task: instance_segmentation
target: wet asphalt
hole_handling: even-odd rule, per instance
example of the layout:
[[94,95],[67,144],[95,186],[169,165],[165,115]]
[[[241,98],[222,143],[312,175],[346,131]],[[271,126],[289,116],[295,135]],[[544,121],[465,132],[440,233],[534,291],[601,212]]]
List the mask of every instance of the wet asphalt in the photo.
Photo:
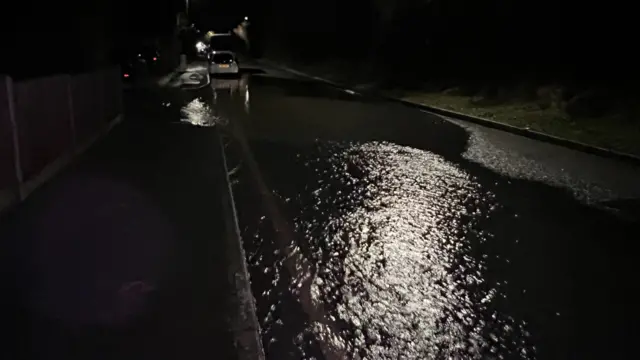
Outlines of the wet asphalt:
[[[63,176],[91,184],[67,189],[83,188],[119,210],[125,202],[136,211],[107,211],[135,221],[116,238],[147,239],[134,249],[142,260],[125,273],[157,280],[161,291],[138,324],[111,333],[97,327],[95,335],[77,334],[55,321],[14,314],[14,322],[47,322],[49,333],[29,335],[30,327],[19,328],[15,349],[28,353],[35,343],[60,354],[79,353],[78,358],[194,358],[210,352],[212,358],[231,358],[224,303],[225,252],[221,248],[222,219],[217,208],[220,166],[215,160],[214,131],[223,133],[244,249],[247,256],[267,359],[618,359],[632,353],[637,311],[633,301],[636,290],[634,245],[639,236],[640,167],[604,159],[477,126],[448,120],[389,102],[348,93],[256,63],[248,63],[240,78],[213,78],[209,87],[192,91],[172,90],[170,95],[145,92],[135,97],[132,118],[89,154],[88,159]],[[36,193],[21,209],[3,219],[3,228],[15,235],[33,227],[34,214],[57,213],[43,204],[66,203],[49,199],[66,188],[63,182],[54,182]],[[91,197],[78,193],[79,204],[68,203],[80,219],[90,213]],[[86,318],[87,312],[74,312],[63,306],[43,307],[76,322]],[[114,234],[98,222],[92,229],[91,236],[108,238]],[[63,279],[70,272],[53,272],[52,278]],[[46,269],[56,269],[61,262],[45,262]],[[16,245],[12,253],[25,254],[25,248]],[[24,293],[20,282],[11,291]],[[111,219],[116,224],[128,224],[124,219]],[[99,190],[118,187],[118,192]],[[80,350],[70,344],[84,343]]]
[[629,341],[636,325],[634,243],[640,238],[638,204],[640,197],[640,167],[601,158],[490,129],[446,119],[386,101],[355,95],[263,66],[228,90],[223,85],[190,106],[191,114],[203,111],[223,128],[230,142],[229,161],[233,169],[234,193],[266,352],[268,359],[598,359],[622,357],[634,349]]

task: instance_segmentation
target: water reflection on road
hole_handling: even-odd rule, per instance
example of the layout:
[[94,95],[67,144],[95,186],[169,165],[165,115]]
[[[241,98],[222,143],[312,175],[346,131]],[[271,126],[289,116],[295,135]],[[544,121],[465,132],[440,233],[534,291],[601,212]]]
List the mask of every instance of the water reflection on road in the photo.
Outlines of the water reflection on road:
[[[468,174],[432,153],[387,143],[318,143],[314,149],[293,157],[274,153],[288,173],[307,174],[303,179],[274,179],[275,190],[292,214],[296,237],[292,245],[295,251],[311,263],[312,279],[308,290],[295,280],[299,274],[289,274],[282,266],[281,250],[270,248],[268,230],[250,229],[254,244],[247,244],[254,273],[263,272],[257,284],[274,284],[273,288],[263,288],[257,303],[269,303],[263,321],[267,351],[274,358],[280,358],[285,351],[278,342],[296,338],[299,353],[286,358],[314,358],[325,341],[344,358],[377,359],[436,359],[533,358],[534,351],[528,344],[526,327],[504,314],[496,313],[492,306],[495,297],[504,296],[484,283],[484,263],[472,255],[472,247],[492,236],[478,227],[479,220],[490,216],[494,203],[492,194],[486,191]],[[290,296],[304,300],[308,296],[316,309],[323,309],[324,315],[296,328],[292,313]]]
[[422,117],[409,109],[359,98],[344,98],[345,94],[325,87],[281,78],[253,77],[250,110],[249,96],[218,83],[205,102],[215,117],[229,121],[225,128],[229,141],[229,162],[234,171],[234,192],[266,352],[269,359],[601,359],[628,345],[619,343],[632,324],[630,306],[623,306],[632,295],[633,253],[628,247],[640,236],[638,224],[581,203],[567,190],[498,173],[462,156],[469,134],[450,122]]
[[209,127],[217,125],[226,125],[228,122],[229,114],[224,112],[224,106],[233,103],[234,98],[240,97],[244,105],[245,112],[249,112],[250,99],[249,84],[249,74],[242,74],[241,76],[224,78],[216,77],[211,77],[210,82],[211,93],[206,93],[202,96],[199,96],[188,102],[181,109],[181,121],[196,126]]

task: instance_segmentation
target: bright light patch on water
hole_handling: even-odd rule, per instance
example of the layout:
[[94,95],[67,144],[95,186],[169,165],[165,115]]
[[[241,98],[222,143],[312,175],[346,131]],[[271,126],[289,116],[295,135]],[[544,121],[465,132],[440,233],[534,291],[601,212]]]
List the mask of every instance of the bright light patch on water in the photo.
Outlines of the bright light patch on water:
[[595,204],[605,201],[622,198],[640,198],[640,189],[637,185],[640,178],[640,172],[637,167],[610,159],[597,156],[508,133],[484,127],[464,121],[447,118],[445,119],[464,128],[469,132],[469,143],[462,157],[511,178],[532,180],[567,189],[579,200],[588,204]]
[[[301,299],[309,297],[318,311],[311,317],[311,323],[298,338],[314,337],[324,348],[338,349],[329,357],[360,359],[477,359],[535,358],[535,353],[527,346],[528,334],[524,327],[506,314],[496,313],[492,304],[501,294],[483,282],[485,266],[472,252],[473,247],[491,239],[477,224],[495,208],[493,196],[481,188],[470,175],[433,153],[386,143],[321,145],[317,158],[303,159],[314,178],[306,187],[306,192],[295,199],[301,210],[295,221],[296,232],[301,235],[296,248],[313,264],[314,272],[309,295],[301,294],[298,287],[292,286],[290,291]],[[275,304],[263,323],[264,329],[287,325],[278,323],[278,308]]]
[[211,108],[200,98],[196,98],[181,109],[181,122],[185,122],[195,126],[209,127],[226,124],[227,120],[215,115]]

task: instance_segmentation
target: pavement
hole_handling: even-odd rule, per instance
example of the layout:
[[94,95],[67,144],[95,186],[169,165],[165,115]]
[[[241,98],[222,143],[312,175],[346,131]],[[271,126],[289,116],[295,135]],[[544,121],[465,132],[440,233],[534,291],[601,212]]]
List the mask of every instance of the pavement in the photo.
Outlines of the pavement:
[[186,71],[174,71],[162,76],[155,80],[156,85],[165,88],[182,88],[186,90],[196,90],[204,87],[209,84],[209,76],[208,67],[206,61],[194,61],[187,65]]
[[[209,86],[196,91],[166,90],[135,95],[124,123],[71,169],[32,195],[28,202],[2,220],[0,237],[12,245],[3,263],[20,274],[11,293],[38,300],[16,316],[16,351],[73,351],[94,359],[100,353],[135,358],[203,357],[208,351],[223,359],[226,348],[233,353],[229,332],[222,323],[230,309],[225,303],[225,254],[221,240],[225,228],[218,204],[220,177],[218,135],[224,139],[235,204],[267,359],[603,359],[631,351],[633,344],[623,340],[634,330],[637,311],[630,300],[635,293],[634,240],[640,238],[638,209],[640,169],[636,166],[433,115],[395,103],[346,92],[259,62],[245,62],[240,78],[212,78]],[[108,286],[78,287],[101,283],[125,285],[114,303],[97,301]],[[109,330],[80,331],[94,317]],[[106,277],[97,271],[117,263],[118,271]],[[35,322],[48,331],[29,332]],[[61,247],[55,244],[46,238],[63,239]],[[93,255],[88,260],[73,248]],[[58,319],[44,321],[42,313]],[[131,314],[145,314],[131,322]]]
[[225,237],[227,232],[220,200],[221,179],[220,152],[217,130],[213,128],[197,128],[180,122],[181,104],[190,102],[195,95],[189,92],[160,90],[133,92],[125,94],[125,121],[87,152],[73,165],[32,194],[25,202],[0,219],[0,238],[3,242],[2,271],[5,288],[2,305],[4,324],[10,330],[0,350],[3,359],[168,359],[203,358],[236,359],[236,353],[229,325],[230,295]]

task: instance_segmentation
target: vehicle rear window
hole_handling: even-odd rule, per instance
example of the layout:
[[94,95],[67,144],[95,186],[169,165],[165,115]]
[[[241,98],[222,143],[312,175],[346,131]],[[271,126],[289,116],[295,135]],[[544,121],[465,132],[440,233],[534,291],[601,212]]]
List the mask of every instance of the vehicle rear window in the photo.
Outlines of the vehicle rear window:
[[231,63],[233,60],[233,55],[232,55],[228,53],[222,53],[218,54],[214,54],[211,60],[215,63],[222,64]]

